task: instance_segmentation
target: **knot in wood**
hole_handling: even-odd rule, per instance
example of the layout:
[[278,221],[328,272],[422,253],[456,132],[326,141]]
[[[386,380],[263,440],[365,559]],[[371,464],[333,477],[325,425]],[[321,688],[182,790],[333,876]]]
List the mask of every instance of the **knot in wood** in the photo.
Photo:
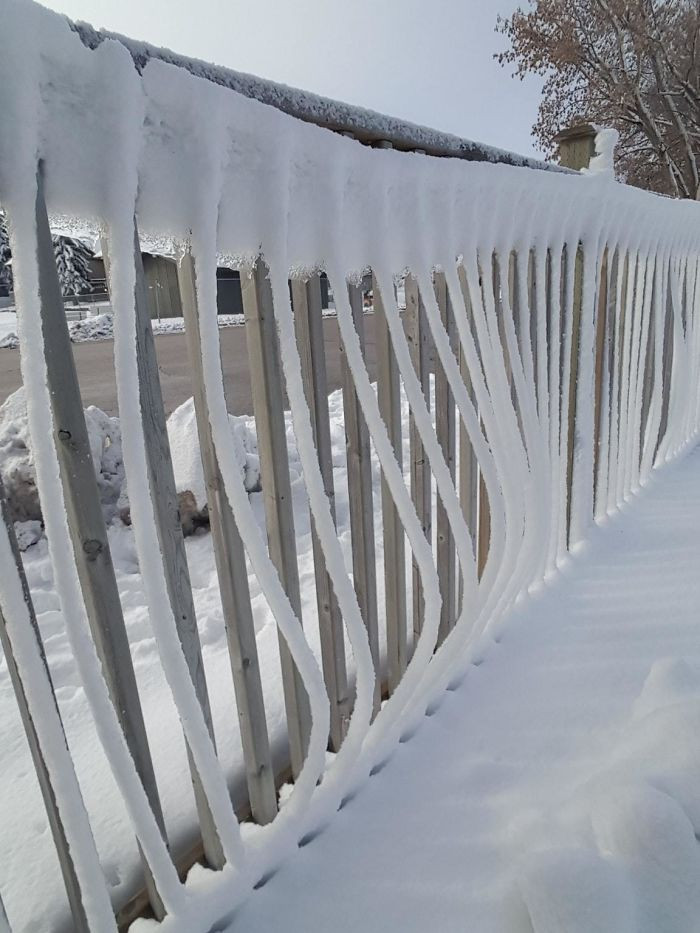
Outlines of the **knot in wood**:
[[103,550],[103,545],[99,540],[93,539],[88,539],[83,542],[83,550],[89,560],[94,561]]

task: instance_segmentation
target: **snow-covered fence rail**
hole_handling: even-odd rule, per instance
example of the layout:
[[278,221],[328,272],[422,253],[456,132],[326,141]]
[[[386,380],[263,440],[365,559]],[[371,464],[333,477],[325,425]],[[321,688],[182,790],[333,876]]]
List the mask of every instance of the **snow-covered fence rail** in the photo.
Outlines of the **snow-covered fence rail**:
[[[120,797],[138,843],[152,908],[168,930],[208,930],[298,846],[307,844],[492,637],[516,599],[543,582],[601,519],[644,483],[655,465],[674,456],[697,435],[700,399],[699,293],[700,215],[696,204],[673,202],[619,186],[604,170],[588,177],[367,148],[155,59],[138,72],[124,44],[109,40],[87,49],[65,21],[28,3],[3,0],[0,45],[0,198],[10,222],[22,365],[38,485],[58,595],[80,680],[111,775],[110,793]],[[132,522],[153,637],[184,736],[191,780],[203,845],[194,853],[222,878],[217,885],[179,881],[195,856],[169,849],[160,798],[164,775],[152,764],[160,735],[147,732],[94,476],[52,255],[47,207],[50,214],[74,217],[103,236],[115,322],[115,365]],[[212,687],[200,641],[177,505],[154,348],[145,302],[137,229],[173,240],[180,250],[179,274],[213,544],[236,703],[222,733],[211,720]],[[0,628],[8,671],[26,727],[77,930],[106,931],[129,922],[122,889],[111,896],[101,871],[94,799],[89,804],[66,743],[23,568],[7,522],[0,523]],[[265,515],[263,531],[243,482],[223,389],[215,285],[221,260],[241,270]],[[348,464],[340,473],[332,460],[319,289],[320,269],[333,288],[344,361],[343,412]],[[258,585],[280,631],[278,681],[284,693],[286,724],[268,722],[271,672],[259,664],[250,583]],[[313,574],[300,581],[284,415],[288,404],[312,518]],[[234,730],[241,737],[251,822],[240,825],[218,748]],[[365,361],[362,278],[371,270],[377,357],[375,386]],[[294,787],[277,802],[272,745],[283,730]],[[340,483],[347,483],[351,553],[343,549],[333,497]],[[22,910],[14,887],[2,892],[10,923]],[[302,587],[314,590],[317,613],[302,619]]]

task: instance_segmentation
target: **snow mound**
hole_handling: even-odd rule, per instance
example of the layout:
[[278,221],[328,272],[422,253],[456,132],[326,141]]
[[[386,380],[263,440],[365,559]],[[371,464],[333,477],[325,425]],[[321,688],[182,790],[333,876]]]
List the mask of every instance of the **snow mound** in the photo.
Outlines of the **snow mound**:
[[[592,816],[594,830],[601,850],[620,859],[631,877],[636,897],[639,933],[693,933],[697,930],[700,913],[700,848],[692,825],[679,803],[670,796],[648,785],[639,784],[616,787],[594,810]],[[609,930],[616,930],[618,926],[611,924]]]
[[528,911],[534,933],[630,933],[635,933],[633,897],[628,880],[623,871],[608,859],[589,849],[556,847],[534,854],[526,863],[518,876],[518,886]]
[[[21,547],[30,547],[38,538],[36,532],[42,521],[42,513],[36,483],[36,476],[27,417],[25,393],[22,386],[0,406],[0,470],[10,505],[10,512],[14,522],[25,524],[18,532]],[[193,399],[191,398],[172,413],[167,423],[183,530],[185,536],[209,525],[207,501]],[[120,422],[93,405],[84,410],[92,457],[105,519],[109,525],[118,515],[126,525],[131,523],[127,484],[122,456]],[[250,494],[261,489],[260,466],[254,420],[252,416],[230,416],[229,420],[245,488]],[[298,458],[294,450],[291,456],[294,465]],[[288,423],[287,428],[291,443],[293,435]]]
[[4,338],[0,339],[0,349],[17,349],[19,346],[19,339],[17,335],[13,332],[7,334]]
[[[173,412],[168,419],[167,426],[176,484],[178,495],[189,492],[194,498],[198,512],[204,513],[207,505],[207,494],[202,465],[193,398],[190,398]],[[261,489],[259,458],[257,452],[257,442],[254,417],[229,415],[229,420],[236,450],[238,462],[246,489],[250,493]]]
[[[10,514],[15,522],[42,522],[42,514],[36,482],[36,474],[29,430],[24,387],[20,387],[0,408],[0,470],[10,506]],[[92,457],[106,521],[111,521],[116,513],[116,506],[124,479],[124,470],[121,451],[121,434],[118,419],[109,416],[94,405],[85,410],[85,416]]]
[[666,706],[694,697],[700,697],[700,672],[683,659],[675,658],[665,658],[657,661],[653,666],[646,680],[643,688],[633,707],[633,718],[637,720]]
[[[695,933],[700,912],[700,760],[696,737],[700,732],[700,674],[682,658],[662,658],[654,663],[626,721],[608,739],[606,752],[601,744],[589,772],[557,813],[543,813],[531,831],[529,849],[516,876],[516,887],[527,909],[533,933],[596,933],[606,931],[644,933]],[[562,846],[563,839],[571,849]]]
[[71,341],[75,343],[89,341],[109,339],[113,339],[113,316],[111,312],[106,312],[78,321],[70,322],[68,326]]
[[20,551],[25,551],[30,547],[39,541],[43,533],[42,523],[37,520],[29,520],[31,521],[17,522],[14,523],[15,534]]

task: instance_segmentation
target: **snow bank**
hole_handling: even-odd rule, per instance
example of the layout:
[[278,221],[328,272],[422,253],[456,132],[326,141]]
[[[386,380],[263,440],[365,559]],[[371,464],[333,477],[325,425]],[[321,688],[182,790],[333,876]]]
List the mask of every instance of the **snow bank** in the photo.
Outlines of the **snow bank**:
[[[113,315],[110,311],[105,313],[79,321],[69,323],[69,332],[72,342],[113,339],[114,335],[114,326]],[[160,320],[152,320],[151,325],[154,335],[177,333],[184,333],[184,320],[180,318],[164,318]],[[241,326],[245,323],[243,314],[234,315],[217,315],[218,327]]]
[[71,341],[75,343],[95,340],[112,339],[113,335],[113,315],[107,312],[73,322],[69,322],[68,326]]
[[[114,336],[114,327],[113,316],[112,312],[104,312],[81,320],[68,322],[68,326],[70,338],[73,343],[107,340],[112,340]],[[184,333],[184,320],[180,318],[165,318],[161,320],[152,320],[151,324],[154,335]],[[245,322],[242,313],[233,315],[218,315],[217,319],[219,327],[243,326]],[[19,349],[19,339],[14,331],[10,331],[0,338],[0,349]],[[329,311],[324,311],[324,316],[332,316],[335,312]]]

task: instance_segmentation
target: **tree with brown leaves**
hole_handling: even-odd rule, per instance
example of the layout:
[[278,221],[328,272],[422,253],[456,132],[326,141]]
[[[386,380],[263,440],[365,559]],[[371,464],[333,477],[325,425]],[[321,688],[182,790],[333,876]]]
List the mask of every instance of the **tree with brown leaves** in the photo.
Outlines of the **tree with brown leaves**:
[[683,198],[698,198],[700,183],[700,0],[528,0],[528,6],[507,18],[498,18],[497,30],[509,39],[509,48],[495,56],[502,65],[513,65],[518,78],[533,73],[545,78],[538,116],[532,131],[544,152],[552,155],[557,132],[577,122],[591,122],[614,127],[620,132],[616,170],[627,183]]

